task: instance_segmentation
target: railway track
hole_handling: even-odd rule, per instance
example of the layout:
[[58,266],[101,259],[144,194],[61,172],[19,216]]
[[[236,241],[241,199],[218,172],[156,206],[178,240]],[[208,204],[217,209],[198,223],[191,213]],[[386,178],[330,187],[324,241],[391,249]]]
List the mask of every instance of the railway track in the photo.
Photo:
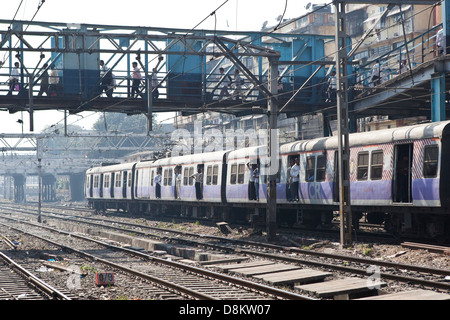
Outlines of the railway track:
[[[230,253],[244,255],[287,264],[312,266],[316,268],[331,270],[334,272],[344,272],[349,274],[372,278],[367,276],[367,270],[375,270],[377,279],[381,285],[381,279],[386,280],[399,281],[405,283],[410,283],[416,286],[442,290],[445,292],[450,292],[450,288],[449,284],[441,281],[442,277],[450,275],[449,270],[444,270],[372,260],[339,255],[327,254],[321,254],[309,251],[291,247],[280,246],[237,240],[232,240],[220,237],[202,236],[199,239],[198,235],[146,226],[140,224],[126,223],[120,223],[116,221],[110,221],[110,228],[116,228],[116,230],[124,229],[124,225],[130,231],[137,234],[148,236],[148,232],[139,231],[143,229],[154,230],[165,233],[159,238],[174,242],[199,246]],[[89,218],[89,220],[102,220],[101,227],[105,227],[108,219]],[[175,233],[174,237],[170,238],[167,233]],[[229,272],[227,267],[218,270]],[[212,263],[207,262],[200,264],[208,265],[212,265]],[[382,270],[393,270],[390,272],[382,272]],[[79,221],[80,217],[72,218]],[[404,275],[406,269],[408,274]],[[225,241],[229,244],[224,245]],[[307,256],[307,258],[298,256]],[[235,273],[239,274],[239,270]],[[311,260],[311,255],[314,256]]]
[[[86,237],[46,227],[45,235],[39,235],[43,226],[21,220],[7,218],[10,222],[6,227],[14,228],[17,232],[26,233],[22,228],[10,225],[11,222],[20,225],[27,223],[27,227],[34,229],[33,233],[27,232],[28,235],[36,237],[43,241],[49,242],[54,246],[62,247],[65,251],[70,251],[127,273],[166,288],[170,291],[175,291],[182,297],[211,300],[226,299],[234,300],[286,299],[310,299],[298,294],[244,280],[172,261],[162,259],[128,249],[115,246]],[[90,244],[88,250],[79,250],[67,245],[67,240],[63,243],[69,234],[69,243],[74,238],[84,242],[88,241],[95,244]],[[58,241],[53,240],[55,233],[63,234]],[[125,260],[123,251],[127,253],[126,263],[116,263],[117,260],[121,261]],[[149,268],[149,261],[152,266]],[[51,230],[51,235],[47,233]]]
[[0,300],[46,300],[50,299],[57,300],[73,300],[70,296],[53,287],[29,271],[21,265],[2,252],[0,252]]

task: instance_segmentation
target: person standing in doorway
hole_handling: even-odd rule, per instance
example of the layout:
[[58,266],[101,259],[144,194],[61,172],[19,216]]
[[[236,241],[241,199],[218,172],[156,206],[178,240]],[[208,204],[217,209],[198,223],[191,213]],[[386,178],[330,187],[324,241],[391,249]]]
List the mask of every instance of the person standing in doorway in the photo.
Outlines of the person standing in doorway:
[[155,195],[156,199],[160,199],[161,197],[161,190],[162,172],[162,168],[157,168],[157,170],[156,175],[154,179],[155,189]]
[[294,164],[291,168],[290,172],[291,178],[291,185],[290,187],[291,191],[292,201],[299,201],[299,172],[300,174],[299,159],[295,157]]
[[195,180],[196,197],[198,201],[203,199],[203,170],[200,166],[198,169],[198,172],[192,175],[192,176]]

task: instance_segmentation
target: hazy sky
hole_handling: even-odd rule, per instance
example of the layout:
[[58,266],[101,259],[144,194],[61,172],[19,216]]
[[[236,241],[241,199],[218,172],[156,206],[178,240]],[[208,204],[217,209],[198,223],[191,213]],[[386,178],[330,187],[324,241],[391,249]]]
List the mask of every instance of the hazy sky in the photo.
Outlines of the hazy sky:
[[[324,3],[328,1],[286,0],[155,0],[46,0],[33,21],[101,24],[175,28],[192,29],[204,19],[208,17],[197,29],[214,29],[215,23],[217,29],[236,31],[259,31],[265,21],[269,21],[269,26],[277,23],[275,19],[284,13],[284,19],[295,18],[305,13],[304,7],[308,2],[317,3]],[[0,19],[12,19],[17,11],[16,20],[31,20],[41,0],[9,0],[1,2]],[[11,115],[5,111],[0,111],[0,133],[22,133],[22,128],[16,121],[23,117],[24,124],[23,128],[24,132],[29,132],[29,114],[25,112]],[[61,121],[64,113],[55,111],[39,111],[34,114],[35,132],[39,132],[47,126]],[[81,116],[70,116],[68,123],[74,123],[89,130],[99,114],[83,113],[83,122]],[[209,15],[216,10],[215,18]],[[164,119],[167,115],[161,115],[157,118]]]

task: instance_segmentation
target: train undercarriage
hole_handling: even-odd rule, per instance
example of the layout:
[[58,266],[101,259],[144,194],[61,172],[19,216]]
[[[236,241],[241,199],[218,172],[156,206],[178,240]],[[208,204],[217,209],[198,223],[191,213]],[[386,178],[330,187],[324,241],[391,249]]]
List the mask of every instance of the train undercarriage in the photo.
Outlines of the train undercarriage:
[[[89,200],[89,206],[99,214],[105,214],[108,209],[119,211],[136,215],[159,216],[175,216],[207,219],[218,222],[222,221],[239,224],[248,224],[255,228],[264,228],[266,216],[266,208],[264,203],[238,204],[207,203],[203,202],[198,203],[178,201],[174,205],[174,201],[141,201],[129,202],[117,200],[110,201],[100,200],[95,201]],[[363,223],[383,227],[387,233],[399,238],[432,239],[440,243],[450,243],[450,213],[445,210],[427,208],[420,211],[414,211],[407,207],[393,207],[377,208],[376,211],[369,207],[352,207],[352,214],[353,228],[358,231]],[[291,227],[298,226],[309,228],[330,228],[337,221],[339,216],[338,207],[314,206],[300,206],[296,204],[278,204],[277,224]]]

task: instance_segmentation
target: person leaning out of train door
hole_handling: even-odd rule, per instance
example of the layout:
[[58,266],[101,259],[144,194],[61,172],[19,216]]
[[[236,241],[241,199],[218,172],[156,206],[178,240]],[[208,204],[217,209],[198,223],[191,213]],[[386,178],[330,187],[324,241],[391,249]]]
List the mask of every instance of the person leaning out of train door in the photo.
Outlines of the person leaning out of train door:
[[286,198],[288,201],[292,201],[292,195],[291,188],[292,178],[290,174],[291,167],[294,165],[294,161],[295,160],[291,159],[287,168],[286,186]]
[[197,200],[202,200],[203,198],[203,170],[200,166],[198,169],[198,172],[192,175],[192,179],[193,177],[195,179],[195,183],[196,195]]
[[175,168],[175,188],[174,192],[175,196],[175,199],[179,200],[180,198],[181,180],[181,168],[182,167],[178,166],[176,167]]
[[299,172],[300,174],[299,159],[295,157],[294,164],[290,170],[291,181],[291,185],[290,185],[292,201],[299,201],[299,197],[298,193],[299,189]]
[[158,200],[159,199],[161,198],[161,190],[162,172],[162,168],[157,168],[157,170],[156,175],[154,179],[155,189],[155,196]]

